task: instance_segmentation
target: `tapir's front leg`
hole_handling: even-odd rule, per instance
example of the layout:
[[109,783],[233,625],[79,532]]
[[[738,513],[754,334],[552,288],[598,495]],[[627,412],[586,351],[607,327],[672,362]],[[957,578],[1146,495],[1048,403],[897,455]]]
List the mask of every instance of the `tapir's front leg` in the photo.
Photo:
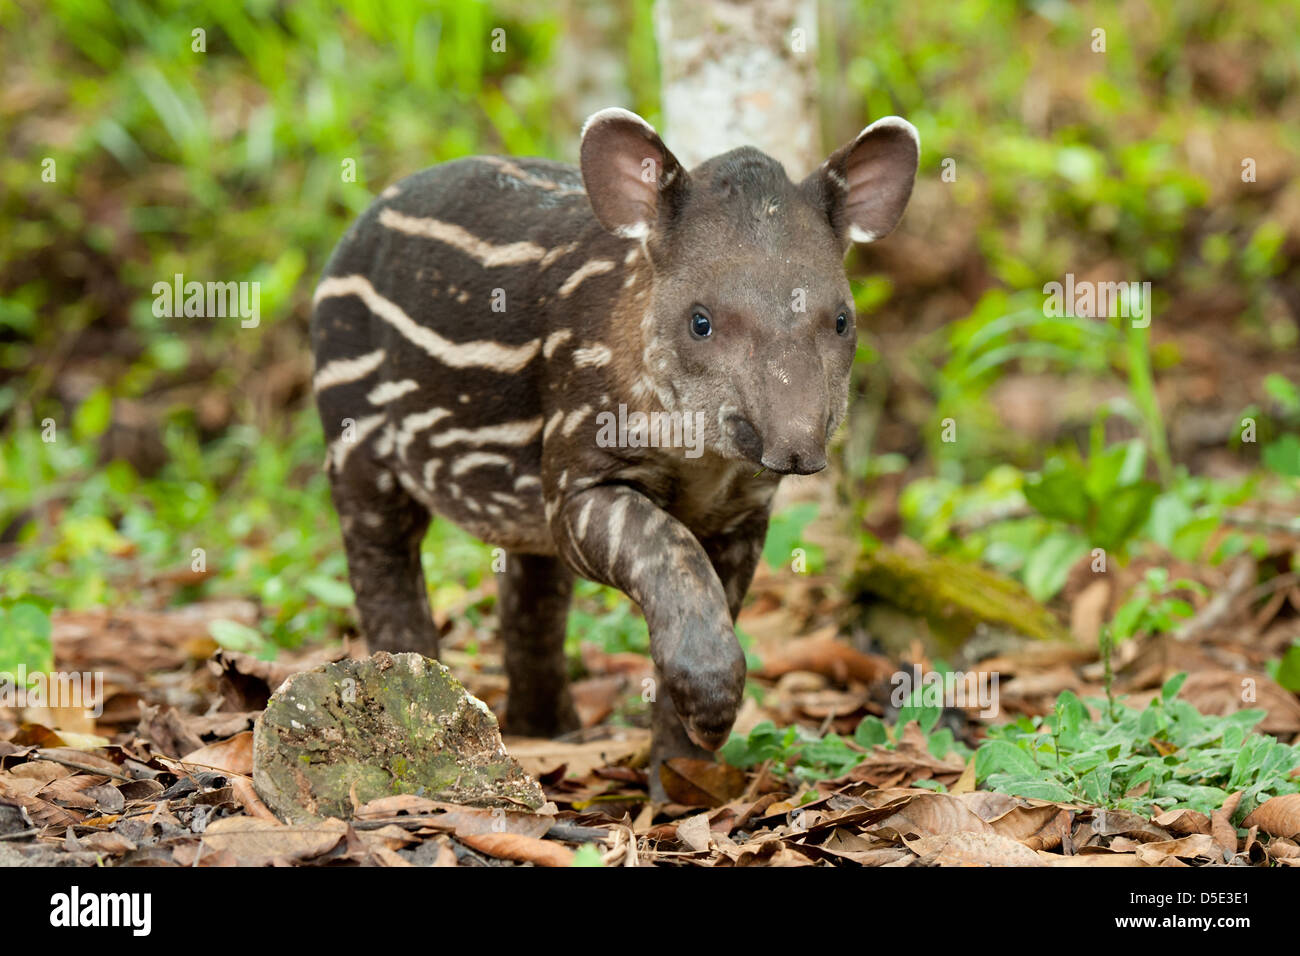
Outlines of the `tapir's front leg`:
[[[727,595],[706,551],[688,529],[632,487],[601,485],[570,495],[552,515],[552,532],[566,561],[582,576],[621,589],[641,606],[649,627],[651,651],[661,682],[656,699],[654,756],[657,762],[686,750],[695,756],[719,748],[726,740],[742,700],[746,662],[735,636]],[[670,721],[673,711],[680,720],[676,726]]]

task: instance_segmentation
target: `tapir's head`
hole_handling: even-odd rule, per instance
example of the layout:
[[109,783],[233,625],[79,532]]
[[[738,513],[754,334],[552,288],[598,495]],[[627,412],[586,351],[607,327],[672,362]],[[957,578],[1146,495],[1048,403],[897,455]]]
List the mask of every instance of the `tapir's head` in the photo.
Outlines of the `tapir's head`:
[[888,234],[899,221],[911,193],[919,157],[919,139],[911,123],[888,116],[869,125],[798,184],[791,181],[780,163],[754,148],[739,148],[708,160],[687,173],[644,119],[618,108],[594,113],[584,128],[581,150],[583,180],[597,220],[615,235],[642,240],[653,269],[652,294],[642,321],[643,372],[671,412],[704,413],[706,447],[727,458],[750,461],[778,473],[810,474],[825,467],[827,441],[846,413],[850,372],[856,344],[855,312],[842,261],[851,242],[869,242]]

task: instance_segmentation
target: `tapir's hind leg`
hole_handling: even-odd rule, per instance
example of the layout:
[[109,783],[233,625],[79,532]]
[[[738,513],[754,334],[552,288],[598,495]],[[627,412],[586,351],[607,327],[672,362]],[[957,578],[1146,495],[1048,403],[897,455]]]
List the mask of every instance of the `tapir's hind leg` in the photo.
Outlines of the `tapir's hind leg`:
[[438,635],[431,616],[420,558],[420,545],[430,521],[430,512],[405,491],[376,447],[385,439],[386,416],[367,397],[380,382],[384,351],[371,348],[367,328],[370,317],[365,305],[353,299],[329,298],[318,304],[311,329],[317,366],[313,385],[329,451],[326,465],[333,501],[339,515],[352,585],[363,632],[372,650],[413,651],[435,658],[438,651]]
[[365,449],[359,449],[345,464],[343,476],[337,475],[332,465],[330,473],[333,499],[340,518],[349,571],[362,630],[372,651],[382,650],[391,652],[414,651],[432,658],[438,656],[438,634],[431,615],[419,549],[431,518],[427,509],[408,495],[381,463],[365,460]]
[[505,727],[510,733],[528,736],[553,737],[580,727],[569,689],[564,642],[574,578],[566,566],[557,558],[509,552],[499,586],[499,615],[505,650],[505,663],[509,684]]

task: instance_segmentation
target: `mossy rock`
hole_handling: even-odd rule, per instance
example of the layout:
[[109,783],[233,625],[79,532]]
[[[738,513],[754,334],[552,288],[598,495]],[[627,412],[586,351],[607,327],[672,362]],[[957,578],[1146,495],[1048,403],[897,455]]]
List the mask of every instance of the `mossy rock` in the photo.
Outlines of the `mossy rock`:
[[1045,640],[1071,640],[1068,633],[1054,614],[1031,596],[1018,582],[976,564],[935,555],[915,555],[882,545],[859,556],[847,588],[855,614],[874,623],[877,628],[902,613],[921,620],[926,626],[921,630],[932,638],[930,652],[952,653],[982,626],[1009,631],[1029,638]]
[[350,818],[356,806],[386,795],[413,794],[464,805],[541,808],[546,799],[538,784],[505,752],[496,719],[484,703],[469,694],[444,665],[415,653],[391,654],[380,652],[367,659],[334,662],[288,678],[273,695],[254,726],[254,786],[263,800],[279,817],[295,824],[328,817]]

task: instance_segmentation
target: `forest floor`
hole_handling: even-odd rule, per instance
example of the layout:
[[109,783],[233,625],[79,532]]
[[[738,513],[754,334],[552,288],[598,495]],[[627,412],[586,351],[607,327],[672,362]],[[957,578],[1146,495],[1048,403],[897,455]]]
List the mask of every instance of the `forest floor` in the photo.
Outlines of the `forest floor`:
[[[451,806],[418,795],[394,796],[357,807],[352,820],[287,827],[270,813],[252,788],[252,725],[273,690],[291,673],[365,651],[361,641],[281,653],[274,663],[219,648],[208,633],[213,619],[255,620],[258,610],[252,602],[202,601],[179,607],[63,611],[54,615],[55,662],[58,670],[105,673],[104,713],[92,722],[82,712],[30,711],[0,723],[0,864],[228,865],[233,864],[489,865],[595,863],[610,865],[1014,865],[1037,866],[1292,865],[1300,864],[1300,794],[1276,798],[1234,827],[1237,792],[1213,812],[1101,809],[1078,800],[1031,799],[975,787],[975,759],[930,745],[935,724],[974,745],[991,722],[977,704],[913,722],[878,742],[854,733],[868,716],[899,718],[890,700],[893,674],[931,665],[919,642],[903,660],[875,653],[845,621],[846,600],[830,575],[789,575],[762,569],[740,622],[761,662],[735,730],[744,736],[767,721],[778,727],[799,724],[835,738],[845,772],[800,779],[779,756],[747,767],[675,760],[664,777],[671,803],[649,803],[645,771],[649,732],[623,716],[651,672],[645,656],[583,647],[584,677],[572,687],[584,729],[561,740],[506,738],[507,750],[541,782],[550,803],[540,814]],[[1170,674],[1187,672],[1178,696],[1209,716],[1237,711],[1244,695],[1266,714],[1259,729],[1284,740],[1300,736],[1300,700],[1266,675],[1263,664],[1300,635],[1300,569],[1288,569],[1258,586],[1258,570],[1289,560],[1300,548],[1300,534],[1273,530],[1268,555],[1213,567],[1178,567],[1173,572],[1205,585],[1195,613],[1175,631],[1125,642],[1114,654],[1115,689],[1137,708],[1157,697]],[[998,722],[1048,714],[1064,690],[1084,699],[1105,696],[1096,639],[1055,642],[1013,641],[978,662],[977,671],[1000,675]],[[487,622],[447,621],[442,659],[473,693],[498,710],[506,700],[501,651]],[[1137,562],[1088,584],[1068,587],[1063,598],[1075,637],[1094,635],[1111,602],[1143,578],[1144,564]],[[159,596],[177,583],[159,581]]]

